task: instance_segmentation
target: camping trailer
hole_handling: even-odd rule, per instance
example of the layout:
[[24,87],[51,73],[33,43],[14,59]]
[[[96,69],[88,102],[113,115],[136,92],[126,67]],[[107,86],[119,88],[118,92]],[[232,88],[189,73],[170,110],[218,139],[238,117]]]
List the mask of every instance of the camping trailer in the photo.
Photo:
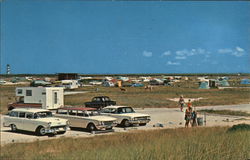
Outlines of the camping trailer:
[[8,109],[11,110],[11,109],[19,107],[19,108],[30,107],[34,107],[46,109],[57,109],[63,106],[64,104],[64,91],[62,87],[17,87],[16,90],[16,96],[19,97],[19,102],[10,104],[8,105]]
[[61,80],[62,86],[66,89],[77,89],[79,86],[78,80]]

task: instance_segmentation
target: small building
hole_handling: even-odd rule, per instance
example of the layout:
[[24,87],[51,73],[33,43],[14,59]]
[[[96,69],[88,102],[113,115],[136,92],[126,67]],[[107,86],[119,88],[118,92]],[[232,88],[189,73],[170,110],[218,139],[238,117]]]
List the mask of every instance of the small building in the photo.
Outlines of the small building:
[[27,104],[41,104],[43,109],[56,109],[62,107],[64,104],[64,92],[62,87],[17,87],[16,90],[16,96],[19,97],[20,100],[19,105],[20,103]]
[[79,79],[79,75],[76,73],[58,73],[58,80],[74,80]]

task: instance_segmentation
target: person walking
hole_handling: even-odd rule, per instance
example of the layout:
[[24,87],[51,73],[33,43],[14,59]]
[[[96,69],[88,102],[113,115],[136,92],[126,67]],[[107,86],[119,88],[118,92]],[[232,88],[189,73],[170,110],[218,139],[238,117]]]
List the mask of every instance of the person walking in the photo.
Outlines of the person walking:
[[192,108],[187,108],[185,112],[185,121],[186,119],[185,127],[187,128],[190,123],[191,126],[192,112]]
[[191,108],[192,111],[192,104],[191,99],[189,99],[187,105],[188,108]]
[[183,96],[180,96],[179,103],[181,112],[183,112],[183,110],[185,103]]
[[197,126],[197,113],[195,109],[192,113],[191,117],[192,119],[192,127]]

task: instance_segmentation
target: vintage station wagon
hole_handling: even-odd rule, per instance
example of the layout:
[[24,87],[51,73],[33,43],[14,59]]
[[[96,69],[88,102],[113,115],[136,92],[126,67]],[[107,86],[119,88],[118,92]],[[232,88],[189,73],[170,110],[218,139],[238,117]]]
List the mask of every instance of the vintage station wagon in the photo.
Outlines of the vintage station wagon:
[[146,114],[136,113],[133,109],[132,107],[124,106],[107,106],[101,110],[101,114],[113,117],[118,119],[117,120],[118,124],[119,124],[125,127],[128,127],[135,124],[138,124],[142,126],[146,125],[150,120],[150,116]]
[[68,119],[70,127],[86,128],[91,132],[97,130],[110,130],[117,124],[116,122],[116,118],[111,117],[107,116],[100,115],[96,108],[92,108],[74,107],[67,107],[69,108],[64,108],[58,109],[55,115],[57,117]]
[[10,126],[12,131],[22,130],[35,132],[38,135],[44,135],[50,133],[54,134],[59,133],[65,133],[68,127],[68,120],[54,117],[52,116],[52,112],[48,110],[43,109],[27,108],[16,108],[18,109],[14,109],[9,112],[8,116],[4,117],[4,121],[3,125],[6,126]]

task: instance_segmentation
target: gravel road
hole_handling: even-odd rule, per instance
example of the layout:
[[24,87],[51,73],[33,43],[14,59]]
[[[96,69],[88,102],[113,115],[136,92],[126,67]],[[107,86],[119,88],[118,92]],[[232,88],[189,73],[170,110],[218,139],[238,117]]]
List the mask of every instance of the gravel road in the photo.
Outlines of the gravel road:
[[[184,112],[180,112],[179,108],[147,108],[143,109],[136,109],[136,112],[145,113],[151,115],[151,122],[145,126],[138,126],[126,128],[127,129],[116,127],[114,129],[115,132],[128,132],[132,130],[144,130],[160,128],[177,128],[184,127]],[[111,133],[100,133],[92,134],[85,131],[77,129],[69,130],[63,135],[57,135],[52,137],[44,136],[37,136],[33,133],[27,132],[19,132],[15,133],[11,132],[10,127],[2,127],[3,117],[6,115],[1,115],[1,129],[0,133],[1,137],[1,145],[4,145],[10,143],[26,142],[30,142],[38,140],[43,140],[59,138],[64,137],[90,137],[102,134],[113,134]],[[229,116],[213,115],[206,115],[206,126],[231,126],[235,124],[244,123],[250,124],[250,117]],[[250,104],[244,104],[240,105],[233,105],[200,107],[196,107],[197,110],[202,109],[219,109],[217,110],[226,109],[244,111],[250,113]],[[153,127],[158,123],[163,124],[163,127]],[[198,115],[198,117],[205,118],[204,115]]]

